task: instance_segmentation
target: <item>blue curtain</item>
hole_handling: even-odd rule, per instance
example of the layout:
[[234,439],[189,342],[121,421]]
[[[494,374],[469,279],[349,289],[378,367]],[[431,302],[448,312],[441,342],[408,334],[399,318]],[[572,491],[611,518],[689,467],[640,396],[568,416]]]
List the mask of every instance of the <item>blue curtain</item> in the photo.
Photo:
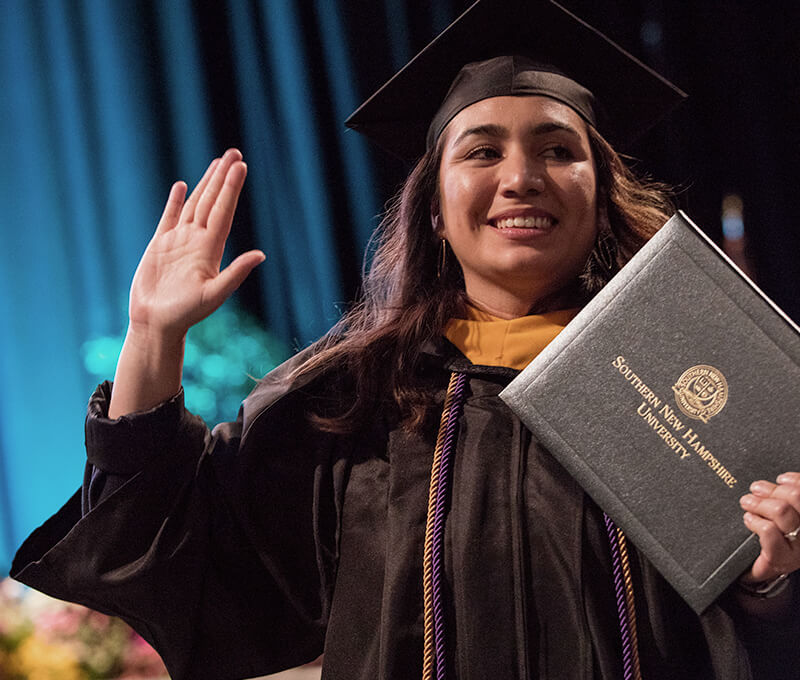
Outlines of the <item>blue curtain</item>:
[[152,130],[155,116],[162,114],[142,93],[141,44],[130,27],[132,6],[98,1],[81,5],[65,2],[33,3],[13,0],[3,4],[0,17],[0,147],[6,162],[0,170],[0,200],[4,206],[0,274],[0,347],[0,383],[3,389],[3,408],[0,414],[2,490],[6,495],[0,509],[5,539],[0,564],[7,567],[11,547],[63,499],[80,475],[80,447],[88,378],[82,367],[81,345],[94,334],[118,332],[124,307],[125,290],[159,209],[155,198],[164,193],[165,180]]

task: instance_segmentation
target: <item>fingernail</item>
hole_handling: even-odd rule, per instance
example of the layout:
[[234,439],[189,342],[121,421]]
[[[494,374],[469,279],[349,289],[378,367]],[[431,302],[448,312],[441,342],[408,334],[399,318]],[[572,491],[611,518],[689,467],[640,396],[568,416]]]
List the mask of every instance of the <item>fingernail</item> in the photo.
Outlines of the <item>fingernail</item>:
[[782,474],[778,476],[776,481],[780,484],[786,483],[790,483],[793,481],[793,477],[791,475],[787,474]]
[[743,516],[744,521],[745,523],[749,523],[753,520],[753,515],[749,512],[745,512]]
[[751,492],[758,495],[769,495],[770,489],[768,485],[762,482],[758,481],[751,484],[750,489]]
[[746,495],[740,498],[740,505],[744,508],[750,508],[754,507],[757,501],[754,497],[749,495]]

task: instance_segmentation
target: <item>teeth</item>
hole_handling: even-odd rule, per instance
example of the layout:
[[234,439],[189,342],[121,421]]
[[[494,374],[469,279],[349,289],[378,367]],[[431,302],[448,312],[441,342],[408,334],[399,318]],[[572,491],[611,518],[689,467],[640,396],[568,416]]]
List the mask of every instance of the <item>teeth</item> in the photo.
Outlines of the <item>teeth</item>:
[[543,229],[552,226],[552,219],[548,217],[514,217],[499,220],[495,222],[496,228],[502,229],[514,227],[521,228],[530,228]]

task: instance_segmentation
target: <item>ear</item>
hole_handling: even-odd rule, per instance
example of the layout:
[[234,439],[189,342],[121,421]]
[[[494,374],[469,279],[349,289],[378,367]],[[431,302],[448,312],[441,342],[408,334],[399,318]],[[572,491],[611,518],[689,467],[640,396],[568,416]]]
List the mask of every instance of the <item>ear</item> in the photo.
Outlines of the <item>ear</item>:
[[438,192],[431,198],[430,207],[430,220],[435,237],[441,238],[443,230],[443,222],[441,218],[440,205],[439,203]]

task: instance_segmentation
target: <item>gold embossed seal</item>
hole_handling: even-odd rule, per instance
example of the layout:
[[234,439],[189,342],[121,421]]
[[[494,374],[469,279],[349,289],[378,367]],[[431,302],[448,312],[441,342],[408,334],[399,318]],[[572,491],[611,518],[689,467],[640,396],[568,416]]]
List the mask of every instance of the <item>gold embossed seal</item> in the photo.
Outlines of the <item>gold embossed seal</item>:
[[676,403],[683,413],[690,417],[707,423],[710,418],[718,414],[726,404],[728,397],[728,384],[722,373],[717,369],[708,365],[697,365],[685,371],[680,377],[672,388],[675,394]]

